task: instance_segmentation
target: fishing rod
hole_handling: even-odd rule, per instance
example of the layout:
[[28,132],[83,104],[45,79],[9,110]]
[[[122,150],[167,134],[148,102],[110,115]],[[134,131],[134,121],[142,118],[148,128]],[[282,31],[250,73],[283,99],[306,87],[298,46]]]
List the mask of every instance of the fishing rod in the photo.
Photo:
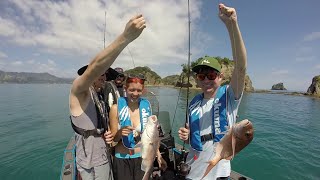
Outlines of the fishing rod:
[[[191,45],[190,34],[190,26],[191,22],[190,17],[190,13],[189,0],[188,1],[188,56],[187,73],[187,91],[186,112],[185,117],[186,119],[185,124],[188,123],[188,108],[189,100],[190,86],[189,88],[190,82],[190,58],[191,54],[190,49]],[[175,111],[172,124],[171,127],[172,127],[174,122],[177,108],[181,93],[181,90],[183,86],[183,77],[181,78],[182,74],[180,77],[180,83],[181,83],[178,97],[178,101],[177,102]],[[185,143],[183,143],[183,149],[185,149]],[[172,129],[171,129],[169,133],[171,136]]]
[[[101,103],[102,109],[100,109],[100,113],[102,117],[101,116],[102,125],[104,129],[105,132],[109,131],[109,126],[107,121],[109,120],[108,115],[108,114],[105,102],[103,100],[100,100],[96,101]],[[112,152],[112,148],[110,144],[107,144],[106,140],[105,142],[104,140],[106,147],[107,158],[109,162],[109,168],[112,168],[109,171],[109,179],[113,176],[111,171],[112,171],[113,164],[113,160],[111,156]],[[105,46],[106,28],[106,12],[105,10],[105,15],[104,32],[104,48],[105,50]]]
[[[190,55],[191,57],[190,48],[191,44],[190,35],[191,34],[190,31],[190,26],[191,22],[190,17],[190,13],[189,0],[188,1],[188,31],[189,29],[188,36],[188,40],[189,38],[188,45],[188,58],[187,75],[187,95],[186,106],[187,104],[185,119],[186,119],[185,124],[186,125],[189,121],[188,122],[189,118],[189,111],[188,104],[189,106],[189,101],[190,85],[189,87],[190,81]],[[185,147],[185,143],[184,141],[183,148],[184,149]]]
[[[190,33],[191,35],[190,28],[191,21],[190,18],[190,1],[188,0],[188,41],[188,55],[187,74],[187,94],[185,120],[185,127],[187,127],[187,123],[189,123],[189,102],[190,84],[190,55],[191,57],[190,49],[191,43]],[[191,166],[186,163],[186,158],[185,141],[183,141],[183,145],[181,151],[181,160],[178,167],[178,175],[182,176],[184,177],[188,175],[191,169]]]
[[106,29],[106,10],[105,12],[105,18],[104,31],[104,50],[105,48],[105,43]]

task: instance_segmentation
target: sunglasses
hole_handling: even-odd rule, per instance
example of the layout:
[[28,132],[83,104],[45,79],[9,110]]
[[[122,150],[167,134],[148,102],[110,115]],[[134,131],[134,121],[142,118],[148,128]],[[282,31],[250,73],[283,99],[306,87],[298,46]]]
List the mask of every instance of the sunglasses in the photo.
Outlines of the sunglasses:
[[124,74],[120,74],[116,77],[119,78],[124,78],[125,77]]
[[201,81],[203,81],[206,77],[210,80],[215,80],[218,75],[218,73],[216,72],[212,72],[208,73],[200,73],[196,74],[197,79]]

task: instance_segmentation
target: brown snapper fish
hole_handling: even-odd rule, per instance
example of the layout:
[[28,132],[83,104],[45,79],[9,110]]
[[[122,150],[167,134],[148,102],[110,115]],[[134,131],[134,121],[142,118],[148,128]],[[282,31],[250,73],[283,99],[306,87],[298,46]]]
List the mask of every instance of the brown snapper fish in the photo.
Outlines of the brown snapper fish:
[[232,126],[232,128],[228,130],[227,134],[225,134],[223,138],[218,143],[216,147],[216,153],[214,157],[211,161],[208,162],[209,164],[205,172],[205,173],[201,179],[203,179],[210,171],[221,159],[225,159],[230,160],[251,142],[253,138],[253,126],[251,122],[246,119],[239,122]]
[[158,116],[153,115],[149,117],[146,126],[142,132],[141,143],[141,152],[142,160],[141,169],[146,172],[145,173],[143,179],[144,180],[148,180],[152,172],[153,168],[153,164],[155,160],[157,151],[158,151],[160,143],[159,131],[158,127],[159,123],[157,117]]

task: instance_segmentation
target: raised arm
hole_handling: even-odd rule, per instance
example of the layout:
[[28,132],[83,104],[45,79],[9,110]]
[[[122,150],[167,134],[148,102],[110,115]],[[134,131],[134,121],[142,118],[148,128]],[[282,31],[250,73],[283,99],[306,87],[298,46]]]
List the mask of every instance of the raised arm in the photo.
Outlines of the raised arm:
[[244,89],[247,64],[247,55],[245,46],[242,37],[237,20],[236,10],[234,8],[228,7],[227,7],[223,4],[219,4],[219,15],[220,19],[224,22],[228,30],[229,36],[231,41],[232,51],[234,62],[234,70],[231,78],[230,85],[233,90],[236,99],[239,99]]
[[96,56],[89,64],[87,69],[84,74],[75,79],[72,85],[71,93],[76,94],[88,92],[89,87],[93,84],[94,80],[98,78],[102,74],[109,68],[121,52],[127,45],[138,37],[146,26],[144,17],[142,15],[138,15],[130,19],[128,23],[127,23],[123,33],[118,36],[113,42],[102,51],[96,55]]

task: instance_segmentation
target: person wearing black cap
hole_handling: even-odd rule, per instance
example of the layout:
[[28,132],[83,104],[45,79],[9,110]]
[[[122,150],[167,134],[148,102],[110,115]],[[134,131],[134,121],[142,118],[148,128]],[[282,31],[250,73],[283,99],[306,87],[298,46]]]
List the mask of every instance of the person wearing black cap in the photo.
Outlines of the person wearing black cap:
[[[125,79],[125,77],[123,73],[123,69],[119,67],[112,69],[113,74],[112,77],[108,78],[107,79],[107,80],[104,87],[104,92],[103,92],[105,100],[107,107],[107,111],[109,112],[112,105],[116,104],[119,97],[126,97],[126,93],[124,88],[123,87],[123,82]],[[108,75],[110,74],[109,72]]]
[[218,164],[214,166],[207,162],[212,160],[215,155],[215,150],[217,143],[221,140],[225,133],[236,121],[236,117],[241,98],[243,93],[247,62],[247,58],[245,46],[239,28],[235,9],[219,3],[219,16],[226,26],[230,37],[234,62],[234,68],[230,84],[221,86],[223,77],[221,64],[214,58],[206,56],[201,59],[196,66],[191,69],[196,74],[195,77],[197,84],[201,89],[202,93],[195,96],[189,105],[189,121],[185,126],[180,128],[178,132],[179,138],[187,143],[190,143],[190,147],[186,162],[191,169],[185,179],[198,179],[203,178],[204,180],[219,179],[229,179],[231,169],[230,160],[222,159]]
[[118,67],[114,69],[114,70],[118,72],[118,75],[114,81],[115,84],[118,89],[119,93],[121,97],[126,97],[126,95],[125,91],[123,87],[124,84],[123,83],[125,79],[125,76],[122,68]]
[[79,76],[73,81],[69,98],[70,116],[73,128],[76,133],[76,156],[77,168],[83,180],[91,179],[102,180],[113,179],[110,155],[106,143],[110,145],[113,141],[113,137],[111,133],[108,129],[106,120],[108,116],[104,108],[104,101],[100,100],[97,94],[101,90],[104,85],[106,78],[105,72],[112,64],[126,46],[140,36],[146,25],[144,17],[141,15],[137,15],[129,20],[125,27],[124,31],[108,46],[104,50],[97,54],[93,60],[88,65],[81,68],[78,71]]

